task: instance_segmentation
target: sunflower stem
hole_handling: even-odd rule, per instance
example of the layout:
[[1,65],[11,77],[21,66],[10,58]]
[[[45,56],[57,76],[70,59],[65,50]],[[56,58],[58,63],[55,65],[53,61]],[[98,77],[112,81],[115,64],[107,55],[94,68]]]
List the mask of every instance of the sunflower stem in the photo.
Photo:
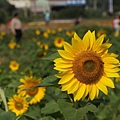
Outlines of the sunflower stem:
[[87,113],[84,117],[84,120],[88,120]]

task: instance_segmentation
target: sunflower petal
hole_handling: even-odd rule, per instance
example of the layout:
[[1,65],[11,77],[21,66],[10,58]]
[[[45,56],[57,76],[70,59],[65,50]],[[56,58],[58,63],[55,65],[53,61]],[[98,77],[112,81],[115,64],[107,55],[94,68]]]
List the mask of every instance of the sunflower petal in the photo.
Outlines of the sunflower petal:
[[68,94],[74,93],[79,87],[80,82],[78,80],[74,79],[73,80],[74,82],[73,83],[69,89],[68,90]]
[[89,92],[89,97],[92,101],[94,99],[97,91],[97,89],[96,85],[93,84],[91,88],[92,88],[90,94]]
[[63,50],[58,50],[58,53],[64,58],[69,60],[73,60],[74,58],[74,56],[68,52],[67,52]]
[[83,40],[83,42],[85,46],[85,50],[88,50],[90,47],[90,36],[92,36],[90,30],[84,35]]
[[108,93],[108,91],[105,85],[104,85],[99,81],[96,85],[98,88],[100,90],[105,94],[107,95]]
[[74,74],[66,74],[68,75],[64,75],[58,83],[59,84],[63,84],[71,80],[74,76]]
[[77,52],[75,53],[79,53],[84,49],[83,45],[84,46],[82,41],[79,41],[73,38],[72,39],[72,43],[73,49]]
[[95,36],[95,32],[94,30],[91,34],[90,39],[90,48],[91,50],[94,44],[96,39]]
[[106,86],[113,88],[115,88],[113,81],[111,79],[104,76],[103,75],[100,81],[100,82]]
[[94,51],[97,51],[97,48],[102,45],[105,35],[101,35],[95,42],[93,48]]
[[81,38],[77,35],[76,31],[74,34],[74,38],[77,40],[81,41]]
[[102,57],[103,61],[103,62],[109,64],[107,63],[118,64],[119,62],[119,60],[113,57]]
[[65,51],[66,51],[74,55],[76,53],[73,48],[69,43],[65,42],[64,43],[64,47]]
[[108,77],[120,77],[118,73],[105,72],[105,75]]
[[79,100],[83,97],[84,94],[86,89],[86,85],[85,84],[81,84],[81,85],[78,90],[74,93],[74,101]]

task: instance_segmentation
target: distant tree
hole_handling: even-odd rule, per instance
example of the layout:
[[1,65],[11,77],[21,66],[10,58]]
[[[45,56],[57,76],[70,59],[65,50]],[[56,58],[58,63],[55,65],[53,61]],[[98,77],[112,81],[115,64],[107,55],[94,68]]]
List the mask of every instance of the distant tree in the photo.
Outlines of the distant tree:
[[120,10],[120,0],[113,0],[113,8],[114,12],[119,12]]
[[5,9],[0,9],[0,25],[2,23],[6,23],[8,19],[8,15],[6,11],[3,10]]
[[12,15],[12,12],[15,11],[15,6],[14,5],[10,5],[7,0],[0,0],[0,8],[5,10],[8,14],[8,15]]
[[6,23],[11,17],[13,13],[13,11],[17,10],[16,9],[14,5],[10,5],[7,0],[0,0],[0,23]]

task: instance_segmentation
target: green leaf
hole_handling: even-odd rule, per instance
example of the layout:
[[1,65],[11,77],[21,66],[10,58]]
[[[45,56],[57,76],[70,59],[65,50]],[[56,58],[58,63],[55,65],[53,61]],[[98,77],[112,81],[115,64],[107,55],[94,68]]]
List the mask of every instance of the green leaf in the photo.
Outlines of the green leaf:
[[5,107],[5,110],[8,111],[8,109],[6,99],[4,91],[0,88],[0,94]]
[[55,120],[53,117],[49,116],[45,117],[43,117],[38,120]]
[[57,53],[53,53],[53,54],[47,57],[41,59],[43,59],[53,61],[57,58],[59,58],[61,56]]
[[32,120],[36,120],[36,119],[41,117],[40,112],[40,107],[37,105],[33,105],[31,106],[30,106],[28,111],[23,115],[25,116],[29,116],[27,117],[34,119]]
[[88,111],[94,112],[98,109],[95,108],[97,107],[91,104],[88,104],[85,106],[78,109],[76,109],[73,107],[73,103],[69,103],[64,100],[60,99],[62,100],[59,99],[57,103],[58,103],[58,105],[66,120],[82,120],[84,116],[85,116]]
[[78,120],[79,118],[79,120],[83,119],[83,118],[89,110],[91,112],[96,112],[97,110],[96,106],[92,104],[87,104],[87,105],[83,107],[78,109],[76,113],[75,118],[74,120]]
[[51,102],[46,103],[45,107],[41,109],[41,113],[45,114],[45,115],[54,113],[59,111],[60,110],[57,103],[53,100],[49,101]]
[[16,117],[15,114],[10,111],[6,112],[2,112],[0,115],[0,120],[15,120]]
[[20,82],[16,81],[11,83],[7,86],[10,87],[17,88],[20,84]]
[[48,86],[56,84],[57,77],[54,76],[56,75],[52,75],[50,76],[49,76],[43,79],[42,80],[40,84],[37,86]]
[[74,114],[76,110],[74,110],[76,109],[72,107],[73,105],[73,103],[66,102],[65,100],[61,99],[60,98],[57,102],[61,112],[64,116],[66,120],[74,120]]

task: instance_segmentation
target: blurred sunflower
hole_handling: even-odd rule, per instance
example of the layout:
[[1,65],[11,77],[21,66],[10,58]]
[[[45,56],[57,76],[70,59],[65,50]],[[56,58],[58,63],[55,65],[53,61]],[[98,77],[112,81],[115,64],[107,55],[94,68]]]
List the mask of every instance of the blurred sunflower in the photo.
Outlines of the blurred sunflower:
[[41,45],[41,42],[39,41],[38,40],[37,44],[40,48]]
[[120,81],[120,77],[117,77],[115,80],[115,82],[119,82]]
[[97,32],[97,37],[101,37],[99,36],[104,35],[106,36],[106,31],[102,29]]
[[44,87],[35,87],[41,82],[41,78],[37,80],[32,76],[31,77],[27,77],[23,78],[20,79],[20,82],[23,83],[22,85],[18,86],[18,94],[23,95],[21,96],[26,96],[26,98],[30,98],[31,96],[31,101],[30,99],[29,104],[34,104],[41,101],[43,98],[45,94],[46,88]]
[[66,34],[68,37],[72,37],[74,35],[74,31],[68,31],[67,29]]
[[17,117],[18,116],[21,115],[27,111],[28,109],[28,104],[25,98],[20,96],[21,95],[17,95],[15,94],[14,96],[9,99],[8,104],[8,109],[15,113]]
[[46,33],[50,34],[52,32],[50,31],[52,30],[48,29],[47,28]]
[[54,41],[54,45],[59,48],[63,46],[64,40],[64,38],[60,37],[56,37]]
[[37,42],[37,39],[33,37],[32,40],[35,42]]
[[47,43],[45,43],[41,45],[41,48],[45,50],[48,50],[49,47]]
[[114,35],[114,37],[118,37],[119,36],[119,32],[115,32]]
[[37,29],[36,31],[35,29],[35,34],[38,35],[40,35],[41,31]]
[[5,31],[1,31],[1,35],[4,36],[6,35],[6,32]]
[[50,35],[46,32],[44,32],[43,35],[44,38],[48,38],[49,36]]
[[51,30],[52,35],[53,34],[56,34],[56,30]]
[[47,53],[43,51],[39,51],[37,55],[37,56],[42,58],[42,57],[46,56]]
[[8,45],[10,49],[14,49],[16,45],[16,42],[10,42]]
[[58,70],[59,72],[56,76],[59,78],[61,78],[58,84],[61,84],[62,90],[63,91],[67,91],[68,94],[73,94],[74,100],[74,101],[78,100],[83,99],[88,95],[90,95],[88,97],[92,100],[99,95],[99,90],[103,92],[103,93],[107,95],[108,91],[106,86],[113,88],[114,88],[114,84],[112,80],[108,77],[119,77],[119,74],[117,73],[120,69],[118,68],[119,64],[119,60],[116,59],[117,55],[113,53],[108,53],[108,48],[113,44],[111,44],[107,42],[103,44],[102,44],[104,39],[104,35],[101,35],[97,40],[95,37],[95,32],[88,31],[84,36],[82,41],[81,39],[75,32],[74,37],[73,39],[72,37],[72,45],[66,42],[64,44],[64,50],[58,50],[59,55],[60,53],[61,58],[54,59],[55,65],[54,69]]
[[19,69],[19,63],[14,60],[15,61],[11,61],[9,65],[9,68],[13,71],[15,71]]
[[60,27],[56,30],[58,30],[58,32],[62,32],[63,29]]

